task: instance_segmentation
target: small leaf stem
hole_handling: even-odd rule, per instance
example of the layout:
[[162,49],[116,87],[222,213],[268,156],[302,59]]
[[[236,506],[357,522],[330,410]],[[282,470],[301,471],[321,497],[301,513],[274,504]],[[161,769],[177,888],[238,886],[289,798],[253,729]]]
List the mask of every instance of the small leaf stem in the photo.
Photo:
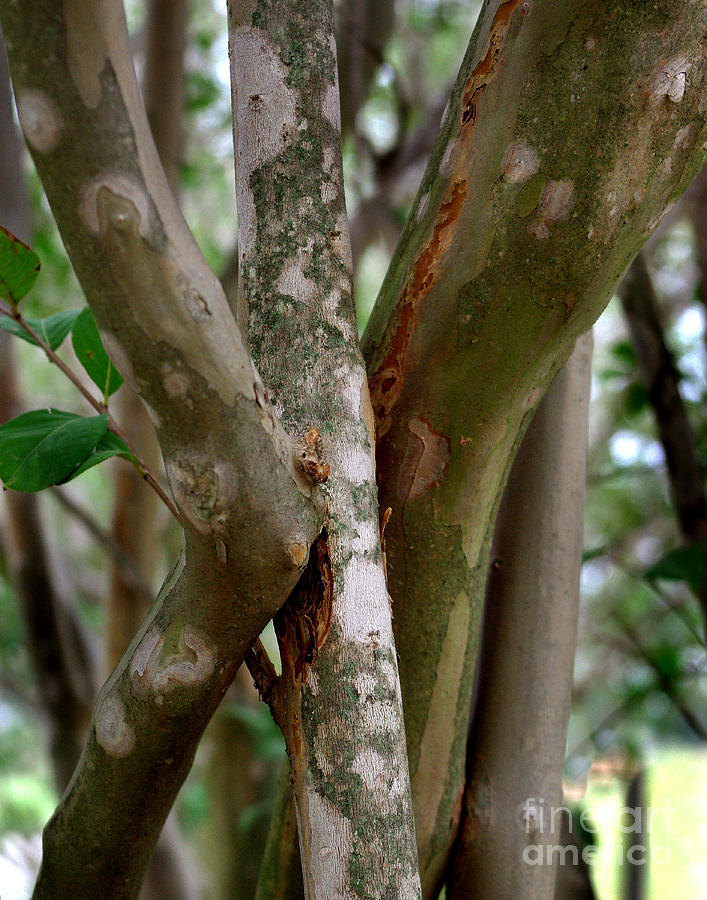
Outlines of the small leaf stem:
[[108,429],[124,442],[135,459],[135,464],[141,476],[157,494],[178,522],[182,525],[182,521],[178,508],[146,466],[133,443],[111,414],[105,401],[97,400],[85,386],[77,375],[66,364],[40,335],[26,321],[16,306],[7,305],[0,300],[0,313],[7,315],[16,321],[44,352],[50,362],[57,366],[79,391],[86,400],[99,414],[108,416]]

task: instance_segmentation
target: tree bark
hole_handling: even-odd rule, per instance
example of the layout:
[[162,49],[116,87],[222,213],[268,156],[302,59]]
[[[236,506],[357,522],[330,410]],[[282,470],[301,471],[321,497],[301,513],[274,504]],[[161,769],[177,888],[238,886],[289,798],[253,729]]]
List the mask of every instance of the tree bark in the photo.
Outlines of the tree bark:
[[250,311],[248,339],[272,398],[292,436],[303,435],[301,451],[328,509],[324,528],[307,576],[275,621],[284,665],[273,710],[285,734],[295,801],[305,898],[420,897],[399,684],[377,517],[373,424],[364,363],[359,349],[351,282],[351,257],[344,197],[333,10],[330,0],[278,4],[231,2],[229,23],[236,147],[241,291]]
[[114,363],[142,397],[154,417],[172,488],[183,518],[186,546],[144,624],[98,697],[87,744],[69,788],[45,830],[43,862],[36,889],[36,897],[76,896],[135,897],[162,823],[189,768],[202,731],[255,638],[293,588],[322,522],[310,488],[294,461],[291,445],[272,409],[233,320],[217,279],[207,268],[174,203],[155,152],[131,62],[121,3],[47,0],[34,5],[31,18],[11,3],[0,4],[21,123],[62,236]]
[[627,266],[671,202],[689,182],[705,158],[705,57],[702,51],[707,9],[675,0],[659,7],[576,2],[489,0],[484,5],[445,116],[432,157],[363,339],[377,428],[377,460],[381,509],[393,509],[386,533],[389,584],[400,667],[420,862],[425,896],[434,896],[442,879],[459,816],[472,679],[494,514],[515,448],[547,385],[567,358],[576,339],[597,318]]
[[514,461],[497,519],[487,590],[479,693],[469,745],[468,770],[460,832],[447,895],[451,900],[504,900],[509,897],[546,900],[552,897],[557,863],[550,849],[558,843],[562,800],[561,778],[571,700],[579,600],[591,363],[591,334],[580,338],[572,357],[551,384],[528,429]]

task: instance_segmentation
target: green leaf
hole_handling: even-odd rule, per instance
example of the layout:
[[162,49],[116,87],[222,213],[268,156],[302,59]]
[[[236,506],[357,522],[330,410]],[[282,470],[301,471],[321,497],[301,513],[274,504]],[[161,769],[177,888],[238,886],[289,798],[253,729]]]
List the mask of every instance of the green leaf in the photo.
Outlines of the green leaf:
[[[23,317],[25,321],[54,351],[58,348],[71,330],[80,310],[67,310],[42,318]],[[33,337],[15,320],[8,316],[0,316],[0,328],[5,330],[32,344],[37,345]]]
[[40,259],[34,251],[0,225],[0,296],[15,307],[31,289],[37,277],[41,264]]
[[76,355],[91,379],[101,392],[103,397],[107,398],[121,386],[123,379],[113,366],[104,348],[94,319],[90,309],[86,306],[77,317],[74,323],[72,333],[72,342]]
[[0,426],[0,478],[7,487],[20,491],[33,492],[61,482],[83,463],[99,443],[107,430],[109,418],[105,415],[86,417],[59,410],[51,409],[33,411],[22,415]]
[[123,440],[111,432],[107,431],[90,454],[62,483],[72,480],[94,466],[112,457],[121,457],[137,465],[137,459],[131,452]]
[[644,573],[645,577],[651,580],[686,581],[695,596],[699,595],[703,567],[701,551],[697,546],[678,547],[668,553]]

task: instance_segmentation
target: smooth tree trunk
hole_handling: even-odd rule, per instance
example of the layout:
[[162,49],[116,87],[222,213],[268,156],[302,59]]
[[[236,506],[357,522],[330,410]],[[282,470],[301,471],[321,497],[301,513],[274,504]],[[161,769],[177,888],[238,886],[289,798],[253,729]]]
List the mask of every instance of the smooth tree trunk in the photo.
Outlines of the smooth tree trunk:
[[468,751],[468,779],[464,793],[462,819],[447,895],[450,900],[505,900],[511,896],[529,900],[550,900],[553,894],[563,803],[561,780],[571,699],[579,606],[591,364],[591,335],[581,337],[573,354],[549,388],[526,433],[514,461],[497,518],[488,580],[479,691]]

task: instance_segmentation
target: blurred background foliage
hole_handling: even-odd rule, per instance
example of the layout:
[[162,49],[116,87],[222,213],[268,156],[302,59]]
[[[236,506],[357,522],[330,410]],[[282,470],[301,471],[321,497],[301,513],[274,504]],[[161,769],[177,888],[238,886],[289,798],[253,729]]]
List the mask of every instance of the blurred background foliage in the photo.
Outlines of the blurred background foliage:
[[[655,416],[619,301],[614,298],[596,326],[581,615],[565,778],[568,801],[588,810],[599,824],[600,863],[592,869],[596,895],[604,900],[626,896],[617,857],[617,811],[635,772],[648,769],[647,803],[661,814],[652,840],[666,850],[667,861],[654,858],[644,897],[663,898],[669,889],[685,898],[704,896],[707,814],[696,798],[707,778],[707,667],[703,623],[697,599],[704,572],[700,550],[687,545],[676,518],[663,448],[656,435]],[[447,96],[481,4],[445,0],[396,0],[395,4],[338,3],[341,60],[346,59],[357,28],[365,27],[368,20],[369,53],[344,104],[344,166],[354,246],[356,301],[362,329],[381,282],[398,233],[414,195]],[[243,852],[241,878],[252,884],[285,750],[265,705],[259,704],[247,678],[239,679],[203,743],[179,800],[178,821],[207,871],[224,872],[216,856],[235,845],[251,848]],[[44,741],[45,723],[4,549],[11,538],[0,501],[0,883],[4,900],[25,895],[37,860],[38,835],[57,799]],[[181,168],[182,210],[211,266],[227,280],[235,271],[235,194],[224,4],[192,0],[185,59],[184,146]],[[662,225],[644,254],[660,306],[664,338],[680,378],[680,389],[703,466],[707,464],[707,354],[705,349],[705,272],[701,272],[696,255],[699,197],[683,202]],[[109,552],[105,538],[109,533],[113,496],[109,465],[91,470],[62,490],[70,505],[88,513],[91,527],[51,490],[40,498],[42,516],[57,573],[68,585],[95,656],[100,658]],[[23,305],[27,314],[39,316],[84,304],[41,189],[27,155],[24,164],[33,213],[33,245],[43,261],[35,291]],[[87,413],[85,402],[43,359],[38,349],[16,341],[21,387],[28,408],[52,406]],[[132,41],[139,75],[144,55],[145,4],[127,2]],[[151,587],[158,587],[179,538],[160,518],[163,551]],[[203,874],[206,897],[231,897],[227,876]],[[273,636],[264,636],[271,654],[277,654]],[[364,27],[352,19],[365,6]]]

